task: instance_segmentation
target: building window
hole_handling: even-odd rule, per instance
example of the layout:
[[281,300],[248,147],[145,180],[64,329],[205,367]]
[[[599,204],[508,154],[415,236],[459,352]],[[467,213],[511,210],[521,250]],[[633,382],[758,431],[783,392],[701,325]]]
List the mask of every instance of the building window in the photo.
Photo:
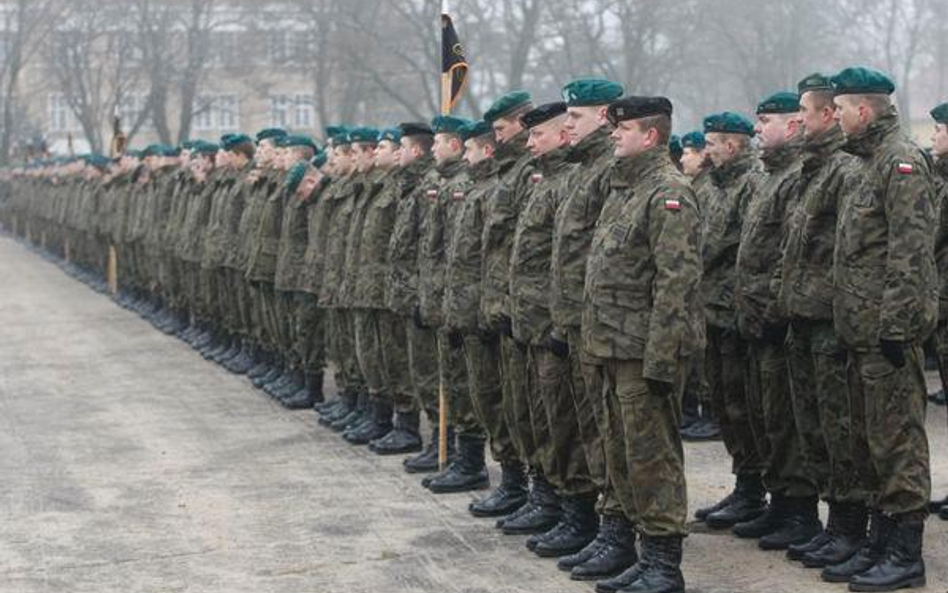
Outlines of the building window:
[[289,122],[289,114],[290,100],[287,95],[275,95],[270,97],[271,111],[270,125],[273,127],[287,127]]
[[49,128],[51,132],[63,132],[72,131],[71,120],[68,103],[63,93],[51,93],[48,98],[49,120],[50,124]]
[[[124,130],[130,130],[143,116],[143,112],[145,108],[146,98],[145,94],[133,93],[123,97],[118,107],[118,114],[121,120],[122,125]],[[150,117],[146,117],[142,122],[141,129],[150,129]]]
[[193,129],[197,132],[227,132],[238,131],[240,124],[240,108],[238,96],[230,94],[223,95],[201,95],[195,102],[193,120]]
[[306,129],[314,127],[315,111],[314,100],[312,95],[308,94],[296,94],[294,98],[294,110],[295,114],[294,121],[294,127],[300,129]]
[[240,126],[240,119],[239,102],[236,95],[221,95],[215,100],[215,105],[217,113],[217,119],[220,131],[225,132],[234,132],[239,130]]
[[214,130],[213,101],[212,97],[202,95],[197,98],[194,108],[193,121],[193,127],[195,131],[201,132],[205,132]]

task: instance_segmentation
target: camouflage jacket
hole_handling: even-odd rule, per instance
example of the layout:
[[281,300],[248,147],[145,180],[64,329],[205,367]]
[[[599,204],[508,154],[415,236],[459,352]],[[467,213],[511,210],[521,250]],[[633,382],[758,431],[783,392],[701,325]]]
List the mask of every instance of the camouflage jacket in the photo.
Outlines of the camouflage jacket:
[[225,221],[225,216],[227,212],[232,192],[239,178],[237,172],[231,169],[221,169],[219,174],[216,188],[212,196],[207,228],[205,232],[202,259],[202,268],[210,269],[222,267],[226,259],[226,252],[224,247]]
[[859,159],[858,188],[844,203],[839,216],[834,261],[834,278],[837,289],[833,307],[836,332],[842,343],[856,351],[877,348],[880,339],[907,342],[920,342],[928,338],[937,321],[938,281],[934,258],[935,218],[935,199],[931,168],[927,156],[901,133],[897,113],[893,109],[872,123],[864,133],[848,139],[845,149]]
[[418,159],[403,169],[403,198],[398,205],[394,224],[388,247],[388,258],[391,264],[385,288],[385,302],[387,308],[404,316],[412,317],[418,305],[418,255],[420,239],[422,231],[421,222],[431,202],[426,195],[427,178],[437,173],[433,171],[434,163],[432,157],[426,156]]
[[751,198],[744,216],[736,261],[735,305],[740,333],[749,338],[762,338],[767,328],[779,327],[787,322],[786,314],[779,305],[780,266],[790,218],[799,197],[800,151],[801,141],[794,140],[779,148],[765,151],[760,155],[766,172],[757,191]]
[[339,291],[344,278],[345,270],[346,241],[351,219],[354,214],[359,187],[357,174],[338,179],[334,183],[335,189],[325,197],[333,202],[329,206],[331,213],[327,226],[322,284],[319,293],[319,306],[325,308],[337,308],[341,306],[339,299]]
[[343,277],[338,296],[340,302],[346,303],[346,307],[364,307],[359,301],[357,289],[358,280],[361,273],[360,264],[360,252],[362,248],[363,233],[368,207],[382,188],[384,184],[384,177],[391,172],[373,168],[368,171],[357,175],[357,186],[354,198],[353,211],[346,236],[346,246],[343,267]]
[[200,183],[193,180],[185,187],[190,188],[190,195],[184,223],[180,230],[176,253],[178,257],[187,262],[199,264],[203,256],[204,239],[208,224],[213,197],[217,190],[221,174],[217,169],[208,174],[207,180]]
[[935,255],[939,278],[939,320],[948,320],[948,158],[942,157],[935,163],[935,185],[937,194],[936,203],[939,219],[938,227],[935,244]]
[[[269,170],[259,170],[253,180],[246,178],[240,182],[244,187],[244,204],[236,233],[233,238],[235,252],[232,266],[246,274],[250,265],[251,256],[254,250],[256,234],[259,227],[265,205],[275,184],[274,172]],[[253,175],[255,171],[251,171],[248,175]]]
[[390,271],[390,263],[388,257],[388,247],[394,226],[397,207],[402,197],[403,185],[401,172],[398,168],[380,174],[376,183],[378,187],[373,191],[365,207],[361,236],[358,245],[356,268],[358,272],[354,282],[353,299],[356,305],[364,308],[385,309],[385,283]]
[[805,144],[798,187],[799,197],[790,221],[781,269],[780,298],[782,308],[791,317],[825,321],[832,321],[832,304],[835,291],[833,283],[833,252],[836,239],[837,213],[848,189],[857,184],[851,177],[856,158],[841,150],[845,139],[837,126]]
[[250,255],[248,259],[246,274],[247,280],[271,283],[274,281],[283,215],[285,171],[272,171],[264,190],[259,193],[261,202],[257,224],[252,236]]
[[613,161],[613,145],[605,128],[599,128],[570,148],[566,159],[572,164],[570,175],[561,178],[559,206],[555,214],[552,250],[552,287],[551,313],[558,339],[565,340],[568,329],[579,327],[581,323],[583,291],[587,260],[596,222],[604,202],[611,189],[608,179]]
[[694,194],[687,179],[673,166],[665,147],[657,147],[633,158],[617,161],[610,178],[611,189],[596,226],[587,264],[582,315],[582,335],[584,352],[598,359],[643,360],[643,377],[673,383],[683,370],[681,361],[704,348],[704,333],[698,298],[701,273],[700,224]]
[[498,166],[498,180],[493,192],[487,199],[487,215],[485,219],[482,238],[483,261],[481,307],[481,316],[490,327],[495,328],[503,316],[508,315],[509,263],[513,234],[517,219],[524,205],[532,174],[531,157],[525,146],[528,133],[524,131],[508,142],[498,146],[495,156]]
[[172,208],[178,187],[179,175],[183,173],[176,167],[169,166],[156,172],[150,192],[149,226],[145,231],[145,243],[156,253],[166,253],[174,251],[174,246],[165,242],[171,220]]
[[497,181],[497,162],[493,159],[487,159],[468,168],[467,175],[470,181],[470,186],[455,218],[455,227],[448,244],[443,309],[445,327],[452,331],[473,334],[490,329],[480,315],[483,260],[481,243],[488,196],[494,192]]
[[248,174],[252,171],[253,165],[249,164],[244,168],[233,172],[234,180],[228,193],[222,214],[222,225],[220,241],[224,256],[223,265],[228,268],[242,270],[245,264],[240,249],[240,230],[247,204],[255,184],[249,183],[246,179]]
[[430,203],[425,212],[421,227],[423,232],[419,246],[418,261],[419,274],[418,279],[419,310],[420,318],[426,326],[441,327],[444,323],[442,306],[444,295],[447,255],[447,248],[455,229],[456,216],[471,186],[464,161],[458,158],[435,166],[432,175],[426,177],[422,186]]
[[282,214],[274,280],[274,288],[281,291],[296,291],[300,290],[305,253],[308,245],[308,212],[311,202],[284,187],[278,192],[282,199]]
[[706,232],[702,239],[703,274],[701,292],[708,324],[725,329],[737,330],[734,300],[736,276],[735,268],[744,215],[752,196],[757,192],[761,176],[757,156],[750,148],[719,168],[713,169],[712,176],[718,191],[716,202],[709,205],[704,226]]
[[517,220],[510,260],[510,292],[509,307],[514,337],[518,342],[535,345],[548,345],[553,326],[550,310],[551,270],[554,217],[563,195],[559,190],[561,179],[569,175],[570,170],[565,161],[569,149],[565,147],[534,159],[529,194],[523,211]]
[[307,200],[307,243],[303,257],[303,263],[300,273],[298,283],[301,291],[317,296],[322,281],[326,233],[326,228],[331,212],[330,206],[334,202],[326,197],[334,190],[335,185],[328,177],[324,177]]

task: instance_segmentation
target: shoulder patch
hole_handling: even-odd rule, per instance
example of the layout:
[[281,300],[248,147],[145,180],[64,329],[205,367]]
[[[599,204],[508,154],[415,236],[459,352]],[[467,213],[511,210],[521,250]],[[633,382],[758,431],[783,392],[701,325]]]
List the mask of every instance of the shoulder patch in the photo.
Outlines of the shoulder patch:
[[438,190],[436,189],[430,189],[428,190],[427,190],[426,194],[428,198],[433,199],[437,198],[438,194]]
[[897,165],[897,169],[900,174],[912,174],[914,171],[914,165],[910,163],[904,162],[899,162]]
[[544,177],[542,173],[533,173],[531,176],[531,180],[534,184],[539,183],[544,179]]
[[676,211],[681,210],[681,203],[679,199],[675,198],[664,198],[664,209],[669,210]]

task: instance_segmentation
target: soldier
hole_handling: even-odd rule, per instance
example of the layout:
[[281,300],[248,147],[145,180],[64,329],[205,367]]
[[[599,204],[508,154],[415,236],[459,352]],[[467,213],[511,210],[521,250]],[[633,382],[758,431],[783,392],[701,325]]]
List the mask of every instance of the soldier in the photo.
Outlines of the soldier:
[[676,170],[667,153],[673,105],[664,97],[627,97],[611,104],[607,115],[616,128],[612,135],[617,159],[610,180],[610,190],[597,223],[587,262],[582,315],[582,347],[602,379],[607,429],[604,433],[611,480],[613,453],[624,453],[629,489],[619,482],[614,491],[627,515],[636,519],[635,529],[643,535],[642,554],[637,564],[608,582],[608,590],[644,593],[684,593],[684,581],[680,568],[687,507],[682,445],[679,432],[682,390],[689,367],[688,357],[705,345],[698,295],[701,267],[699,217],[693,193],[686,178]]
[[704,128],[709,156],[713,164],[712,178],[716,191],[713,202],[707,205],[702,251],[703,265],[702,290],[707,326],[706,374],[711,392],[711,399],[720,423],[725,446],[732,458],[732,470],[736,475],[736,484],[732,493],[711,507],[700,509],[695,513],[696,518],[716,529],[729,528],[736,524],[754,519],[766,510],[765,494],[761,478],[762,462],[756,451],[749,415],[744,379],[746,344],[738,332],[734,301],[735,269],[743,218],[750,200],[757,190],[760,178],[757,157],[750,143],[755,131],[753,123],[742,115],[730,111],[705,117]]
[[551,263],[555,212],[563,195],[558,189],[570,171],[566,163],[569,140],[565,127],[567,105],[562,101],[539,106],[520,117],[529,134],[527,145],[533,157],[531,183],[523,208],[517,220],[510,257],[510,292],[508,308],[512,323],[512,338],[526,351],[529,390],[524,401],[535,448],[527,459],[531,467],[540,469],[554,487],[561,507],[560,521],[550,529],[527,540],[527,547],[541,557],[560,557],[578,552],[595,538],[599,523],[595,508],[598,489],[587,464],[570,389],[570,365],[568,351],[554,350],[552,339],[553,323],[550,311]]
[[826,529],[804,544],[788,548],[788,558],[802,561],[806,567],[821,567],[842,562],[857,551],[865,537],[867,519],[866,492],[858,486],[849,442],[851,417],[846,389],[845,353],[837,341],[833,325],[832,301],[834,296],[832,265],[838,212],[849,191],[858,184],[852,177],[854,157],[842,151],[844,137],[834,119],[833,91],[829,77],[816,73],[799,82],[799,119],[803,129],[804,141],[797,205],[791,217],[781,268],[780,306],[789,318],[788,359],[792,390],[793,418],[800,436],[806,472],[814,481],[820,495],[830,506]]
[[820,576],[831,582],[848,582],[852,591],[885,591],[925,585],[922,539],[931,485],[925,418],[926,395],[922,346],[937,324],[938,294],[937,271],[934,259],[935,197],[929,158],[901,132],[898,115],[889,97],[895,86],[886,75],[868,68],[847,68],[833,77],[837,120],[847,140],[845,150],[858,158],[858,188],[839,213],[834,260],[835,295],[833,309],[836,334],[846,351],[848,388],[852,407],[853,459],[870,492],[870,537],[861,549],[845,563],[826,567]]
[[[940,279],[939,304],[939,324],[934,335],[936,350],[938,354],[938,365],[943,391],[948,392],[948,102],[935,107],[930,113],[935,122],[935,128],[932,138],[932,153],[935,158],[935,183],[938,194],[937,205],[940,215],[935,251]],[[943,520],[948,520],[948,497],[942,502],[937,504],[939,517]]]

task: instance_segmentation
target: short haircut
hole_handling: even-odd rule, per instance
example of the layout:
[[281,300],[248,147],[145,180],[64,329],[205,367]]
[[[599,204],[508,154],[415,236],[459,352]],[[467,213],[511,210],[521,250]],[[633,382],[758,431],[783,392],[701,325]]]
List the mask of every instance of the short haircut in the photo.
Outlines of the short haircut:
[[658,132],[658,145],[668,145],[672,128],[672,122],[669,116],[661,114],[644,117],[634,120],[638,126],[640,131],[644,133],[653,128]]
[[488,145],[496,147],[496,140],[494,134],[484,134],[473,138],[472,137],[472,141],[480,147],[488,146]]
[[813,91],[808,91],[808,93],[812,98],[815,107],[820,110],[828,107],[832,109],[834,108],[833,100],[835,95],[831,90],[815,90]]
[[522,116],[534,109],[533,103],[528,102],[514,109],[510,112],[497,119],[519,122]]
[[434,142],[434,138],[433,135],[424,134],[415,135],[402,137],[410,147],[415,146],[419,147],[424,153],[430,152]]
[[255,147],[253,142],[243,142],[236,145],[230,149],[230,151],[245,156],[249,160],[253,160],[255,153]]

